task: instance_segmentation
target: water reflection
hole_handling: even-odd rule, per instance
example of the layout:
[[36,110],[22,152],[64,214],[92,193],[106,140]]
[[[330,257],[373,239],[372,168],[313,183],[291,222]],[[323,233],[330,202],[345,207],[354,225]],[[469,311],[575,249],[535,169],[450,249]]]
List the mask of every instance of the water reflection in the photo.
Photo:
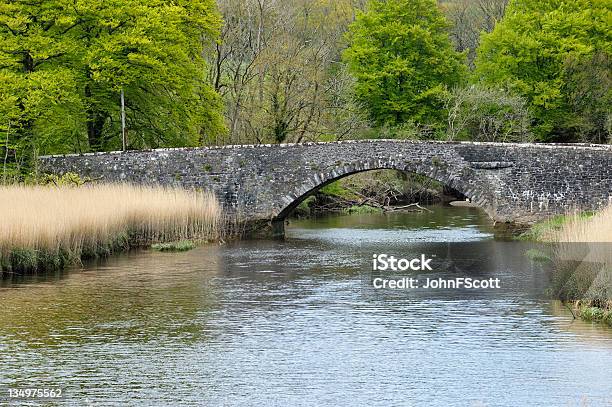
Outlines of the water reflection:
[[[137,252],[88,265],[81,271],[3,282],[0,291],[0,387],[8,385],[60,385],[66,389],[69,404],[81,406],[86,399],[97,404],[162,405],[413,405],[417,406],[482,405],[577,405],[584,398],[592,405],[604,405],[612,400],[612,331],[574,319],[560,304],[544,301],[542,294],[549,279],[544,270],[524,257],[525,247],[518,243],[494,241],[490,224],[478,210],[454,208],[432,214],[346,217],[296,222],[289,226],[287,241],[254,241],[202,247],[186,253]],[[371,255],[383,251],[407,256],[424,253],[436,256],[436,267],[427,276],[465,276],[498,277],[505,283],[500,291],[375,291],[369,288]]]

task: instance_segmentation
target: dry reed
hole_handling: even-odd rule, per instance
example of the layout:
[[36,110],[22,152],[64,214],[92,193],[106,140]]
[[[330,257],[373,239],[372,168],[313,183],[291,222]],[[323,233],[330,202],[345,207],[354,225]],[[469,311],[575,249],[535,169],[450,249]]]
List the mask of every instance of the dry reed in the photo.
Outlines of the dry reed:
[[567,221],[562,225],[561,229],[554,234],[552,241],[558,243],[558,255],[566,260],[576,260],[597,262],[612,265],[612,221],[612,205],[587,218],[578,215],[568,216]]
[[122,184],[85,186],[80,188],[32,186],[0,186],[0,212],[2,219],[0,226],[0,268],[16,271],[21,269],[34,270],[53,266],[60,267],[87,257],[103,255],[121,249],[183,239],[208,240],[218,238],[221,210],[218,203],[212,194],[174,188],[135,186]]
[[612,243],[612,204],[590,218],[586,219],[575,216],[571,217],[564,225],[556,237],[555,241],[566,242],[582,242],[605,243]]
[[588,320],[600,320],[612,326],[612,205],[590,217],[578,216],[570,216],[553,238],[556,243],[552,292],[561,300],[574,303],[574,307],[579,315]]

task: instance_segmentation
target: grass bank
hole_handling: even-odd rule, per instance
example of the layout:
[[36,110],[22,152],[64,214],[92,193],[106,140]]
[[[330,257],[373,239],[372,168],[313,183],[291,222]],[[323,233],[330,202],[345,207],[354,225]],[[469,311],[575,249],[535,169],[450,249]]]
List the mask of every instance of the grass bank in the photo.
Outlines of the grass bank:
[[536,225],[522,237],[534,240],[555,243],[555,249],[550,261],[554,269],[551,293],[554,297],[572,305],[574,313],[586,320],[600,322],[612,326],[612,205],[597,213],[586,213],[556,217]]
[[215,240],[220,237],[222,216],[221,208],[212,194],[173,188],[124,185],[97,185],[77,187],[16,186],[0,186],[0,211],[2,218],[0,225],[0,271],[20,273],[59,269],[78,263],[83,259],[104,256],[133,247],[145,247],[153,244],[186,240]]
[[518,236],[518,240],[548,242],[556,242],[561,240],[561,232],[568,233],[566,229],[572,225],[588,220],[596,214],[592,212],[581,212],[570,215],[558,215],[537,223],[532,226],[526,231]]

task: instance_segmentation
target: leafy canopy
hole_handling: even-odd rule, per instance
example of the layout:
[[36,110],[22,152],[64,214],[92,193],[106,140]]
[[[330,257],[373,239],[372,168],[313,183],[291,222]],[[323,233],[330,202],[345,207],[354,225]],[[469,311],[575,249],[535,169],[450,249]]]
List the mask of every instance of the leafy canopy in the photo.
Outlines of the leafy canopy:
[[476,62],[476,79],[485,83],[502,86],[511,91],[526,97],[535,119],[534,131],[541,141],[566,141],[572,134],[571,122],[579,121],[568,97],[573,92],[568,89],[576,79],[569,75],[566,68],[568,61],[591,60],[595,54],[602,53],[607,56],[596,60],[608,60],[612,49],[612,0],[512,0],[508,6],[506,15],[490,34],[483,35]]
[[395,125],[411,121],[429,124],[436,124],[442,121],[442,96],[446,87],[460,83],[467,69],[464,64],[464,55],[454,50],[448,35],[448,23],[437,7],[435,0],[371,0],[368,4],[367,11],[359,13],[355,21],[350,27],[348,36],[350,45],[344,54],[344,59],[356,80],[355,90],[356,96],[367,108],[372,119],[379,125]]
[[206,137],[224,131],[220,99],[205,79],[204,46],[218,38],[221,21],[214,0],[18,0],[0,4],[0,140],[8,144],[11,159],[15,161],[28,150],[35,149],[43,153],[59,153],[121,148],[119,92],[124,89],[126,97],[128,139],[131,148],[190,145],[202,143]]

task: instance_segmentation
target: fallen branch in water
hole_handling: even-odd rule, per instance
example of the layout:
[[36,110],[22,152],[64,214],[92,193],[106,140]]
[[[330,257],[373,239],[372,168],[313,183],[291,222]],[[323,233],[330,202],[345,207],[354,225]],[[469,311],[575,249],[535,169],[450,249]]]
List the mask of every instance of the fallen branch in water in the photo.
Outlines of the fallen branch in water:
[[409,208],[414,207],[418,208],[419,210],[426,211],[432,213],[434,212],[430,210],[421,206],[417,203],[412,203],[412,204],[401,206],[385,206],[384,205],[383,210],[387,211],[391,211],[404,210]]

